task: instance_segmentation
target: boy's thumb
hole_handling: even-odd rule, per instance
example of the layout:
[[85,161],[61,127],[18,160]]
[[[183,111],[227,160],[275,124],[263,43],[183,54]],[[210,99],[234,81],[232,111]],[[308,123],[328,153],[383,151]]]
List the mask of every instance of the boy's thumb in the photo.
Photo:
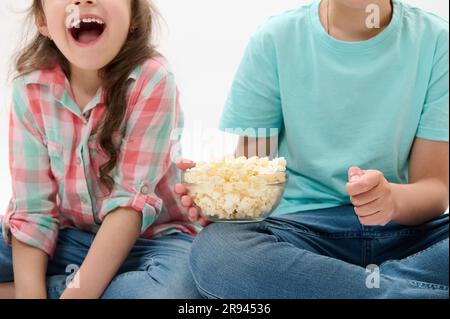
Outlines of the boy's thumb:
[[354,166],[355,167],[351,167],[348,172],[348,178],[350,182],[355,182],[359,180],[364,173],[364,171],[358,167]]

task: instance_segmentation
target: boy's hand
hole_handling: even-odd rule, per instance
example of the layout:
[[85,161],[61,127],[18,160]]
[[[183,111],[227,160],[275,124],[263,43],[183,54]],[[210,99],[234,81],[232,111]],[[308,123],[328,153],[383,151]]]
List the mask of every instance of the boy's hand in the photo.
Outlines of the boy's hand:
[[351,167],[348,173],[349,181],[346,186],[346,191],[350,197],[352,203],[355,207],[355,211],[361,223],[362,224],[368,226],[384,226],[393,220],[396,209],[396,207],[392,192],[390,183],[386,180],[382,172],[375,170],[363,170],[358,167]]
[[[200,226],[206,227],[210,222],[203,216],[202,216],[200,208],[195,206],[191,197],[187,195],[187,191],[186,187],[182,184],[177,184],[174,189],[175,193],[179,196],[182,206],[186,209],[189,219],[193,222],[199,222]],[[189,160],[183,159],[177,163],[177,167],[181,170],[184,171],[191,168],[195,167],[195,163]]]

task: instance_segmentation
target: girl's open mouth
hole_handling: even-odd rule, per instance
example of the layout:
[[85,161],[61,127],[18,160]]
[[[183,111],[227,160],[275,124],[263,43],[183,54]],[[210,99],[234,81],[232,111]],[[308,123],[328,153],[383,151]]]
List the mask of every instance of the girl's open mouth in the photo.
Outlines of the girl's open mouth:
[[74,40],[79,44],[84,45],[89,45],[95,43],[101,36],[104,33],[106,26],[105,22],[99,18],[95,17],[91,17],[87,18],[85,17],[78,21],[77,25],[69,29],[69,32]]

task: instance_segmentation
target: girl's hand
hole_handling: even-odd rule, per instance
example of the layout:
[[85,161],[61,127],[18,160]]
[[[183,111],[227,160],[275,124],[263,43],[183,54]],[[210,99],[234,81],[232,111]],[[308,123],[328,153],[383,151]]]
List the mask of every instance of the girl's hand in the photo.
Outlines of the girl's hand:
[[351,167],[348,172],[349,182],[346,186],[346,191],[350,197],[352,203],[355,207],[355,211],[361,223],[367,226],[385,226],[395,218],[396,207],[390,184],[385,178],[382,172],[375,170],[363,170],[358,167]]
[[[193,222],[198,222],[201,226],[205,227],[211,223],[203,216],[202,216],[200,208],[195,206],[191,197],[187,195],[187,191],[186,187],[182,184],[177,184],[174,189],[175,193],[179,196],[182,206],[184,207],[189,218]],[[184,171],[191,168],[195,167],[195,163],[189,160],[183,159],[177,163],[177,167],[181,170]]]

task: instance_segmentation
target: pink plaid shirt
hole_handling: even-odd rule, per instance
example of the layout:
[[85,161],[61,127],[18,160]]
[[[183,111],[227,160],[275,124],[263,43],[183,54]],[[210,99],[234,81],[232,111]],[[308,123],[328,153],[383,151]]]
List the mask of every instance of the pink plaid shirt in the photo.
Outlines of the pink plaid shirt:
[[182,214],[172,190],[178,174],[171,160],[171,152],[180,134],[173,134],[182,124],[182,117],[178,101],[178,93],[174,77],[162,59],[152,59],[135,69],[129,77],[128,105],[121,132],[114,135],[114,140],[120,151],[118,166],[110,173],[115,183],[112,193],[106,198],[107,190],[99,181],[99,167],[107,161],[108,157],[99,146],[97,139],[98,128],[107,113],[101,89],[83,111],[75,103],[69,83],[61,68],[33,72],[16,80],[14,84],[9,133],[10,153],[10,166],[13,194],[7,211],[2,220],[3,235],[7,243],[11,244],[11,234],[20,241],[44,251],[51,257],[54,253],[59,229],[75,228],[88,232],[97,232],[106,215],[120,207],[128,207],[143,213],[141,237],[152,238],[180,231],[192,235],[197,233],[196,227]]

